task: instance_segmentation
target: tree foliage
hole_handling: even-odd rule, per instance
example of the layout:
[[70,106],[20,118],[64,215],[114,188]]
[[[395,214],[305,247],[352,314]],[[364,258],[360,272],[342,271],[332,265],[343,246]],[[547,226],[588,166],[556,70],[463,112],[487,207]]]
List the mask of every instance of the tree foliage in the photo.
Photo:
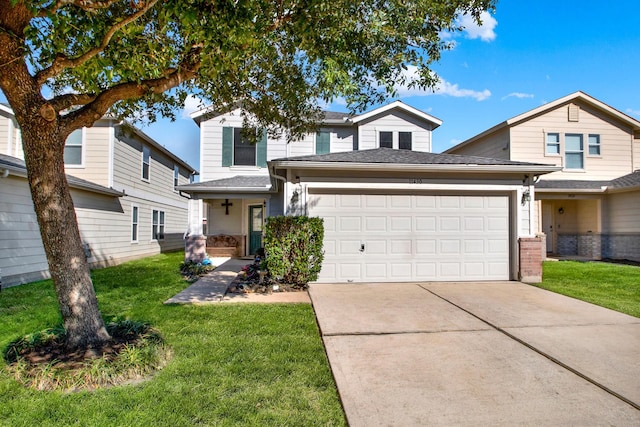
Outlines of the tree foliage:
[[[190,93],[202,98],[216,111],[242,104],[248,125],[269,130],[284,129],[293,140],[313,128],[320,113],[319,103],[344,97],[352,110],[360,110],[393,94],[397,82],[429,88],[437,81],[430,67],[447,45],[439,38],[444,31],[456,31],[456,18],[467,13],[478,19],[482,11],[494,8],[495,0],[220,0],[38,0],[31,2],[0,0],[0,87],[14,111],[21,130],[32,196],[66,328],[71,328],[71,319],[87,324],[83,318],[91,311],[94,325],[83,332],[72,330],[67,336],[77,337],[76,344],[88,343],[97,329],[105,331],[93,310],[77,307],[87,301],[96,306],[86,263],[82,261],[81,243],[64,173],[63,148],[67,136],[75,129],[91,125],[108,112],[118,117],[143,117],[153,121],[158,114],[171,117]],[[404,71],[414,65],[419,71],[418,80],[406,83]],[[104,331],[96,341],[107,339]]]

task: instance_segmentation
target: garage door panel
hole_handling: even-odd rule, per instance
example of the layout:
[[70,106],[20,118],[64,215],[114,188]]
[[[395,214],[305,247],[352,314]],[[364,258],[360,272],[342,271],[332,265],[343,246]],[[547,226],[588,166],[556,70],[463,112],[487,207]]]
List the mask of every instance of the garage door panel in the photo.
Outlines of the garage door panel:
[[508,196],[432,195],[395,195],[311,194],[310,200],[317,200],[317,204],[309,206],[310,215],[323,217],[325,221],[325,259],[319,281],[329,282],[363,281],[464,280],[508,280],[510,275],[509,216]]
[[372,255],[385,255],[388,253],[388,249],[387,240],[375,240],[367,239],[365,251],[366,249],[367,254]]
[[367,216],[364,221],[365,225],[364,231],[367,232],[381,232],[379,231],[386,232],[387,230],[387,216]]
[[456,232],[456,233],[461,231],[461,224],[460,217],[456,216],[443,216],[439,218],[439,231],[444,232]]
[[458,239],[441,239],[439,242],[440,253],[448,255],[461,255],[461,241]]
[[438,229],[436,228],[437,221],[435,215],[433,216],[419,216],[415,217],[415,231],[419,233],[422,232],[434,232]]
[[437,247],[437,241],[434,239],[417,239],[416,242],[416,255],[432,255],[437,253],[436,249]]

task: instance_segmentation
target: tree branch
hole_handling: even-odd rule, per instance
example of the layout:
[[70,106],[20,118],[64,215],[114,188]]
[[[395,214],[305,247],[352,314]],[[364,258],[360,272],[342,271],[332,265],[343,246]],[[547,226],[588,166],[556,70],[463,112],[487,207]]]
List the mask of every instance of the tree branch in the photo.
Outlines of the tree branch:
[[45,17],[50,14],[55,12],[61,8],[68,5],[73,5],[83,10],[88,11],[92,11],[100,9],[104,9],[109,7],[119,0],[92,1],[86,0],[59,0],[54,3],[50,9],[41,10],[38,14],[38,17]]
[[186,60],[177,68],[168,70],[167,74],[161,78],[145,80],[138,82],[123,83],[112,87],[97,95],[65,95],[59,98],[58,105],[70,102],[75,98],[83,102],[90,101],[81,108],[62,117],[62,127],[69,129],[75,129],[85,126],[90,126],[104,115],[114,103],[121,100],[138,99],[148,94],[160,94],[196,77],[202,62],[198,58],[201,48],[196,48],[186,57],[195,61]]
[[[115,33],[140,17],[146,13],[156,4],[158,0],[151,0],[135,13],[127,18],[113,25],[105,35],[102,40],[99,46],[95,47],[78,57],[73,59],[61,54],[53,61],[52,65],[38,72],[35,77],[37,83],[41,85],[45,83],[47,79],[51,78],[59,74],[63,69],[76,67],[85,63],[103,51],[108,45]],[[86,1],[79,1],[73,3],[90,3]],[[109,2],[97,2],[100,4]]]

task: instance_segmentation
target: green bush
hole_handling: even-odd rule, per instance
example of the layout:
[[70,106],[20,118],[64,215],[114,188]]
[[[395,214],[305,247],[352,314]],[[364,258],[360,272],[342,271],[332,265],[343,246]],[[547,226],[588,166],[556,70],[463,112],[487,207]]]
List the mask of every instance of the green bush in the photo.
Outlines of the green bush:
[[324,233],[323,220],[319,218],[312,218],[304,216],[280,216],[268,218],[265,228],[264,248],[266,255],[266,263],[270,274],[286,283],[299,287],[305,287],[309,282],[317,280],[323,260],[323,241]]

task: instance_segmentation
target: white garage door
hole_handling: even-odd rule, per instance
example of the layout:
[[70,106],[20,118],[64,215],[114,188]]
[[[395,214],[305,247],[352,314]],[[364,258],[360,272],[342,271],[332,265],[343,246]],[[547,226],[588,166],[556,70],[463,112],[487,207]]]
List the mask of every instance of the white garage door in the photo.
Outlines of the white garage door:
[[309,215],[324,218],[325,234],[324,243],[325,257],[318,282],[384,282],[431,281],[509,280],[509,200],[508,196],[364,194],[346,193],[336,194],[311,191],[308,199]]

